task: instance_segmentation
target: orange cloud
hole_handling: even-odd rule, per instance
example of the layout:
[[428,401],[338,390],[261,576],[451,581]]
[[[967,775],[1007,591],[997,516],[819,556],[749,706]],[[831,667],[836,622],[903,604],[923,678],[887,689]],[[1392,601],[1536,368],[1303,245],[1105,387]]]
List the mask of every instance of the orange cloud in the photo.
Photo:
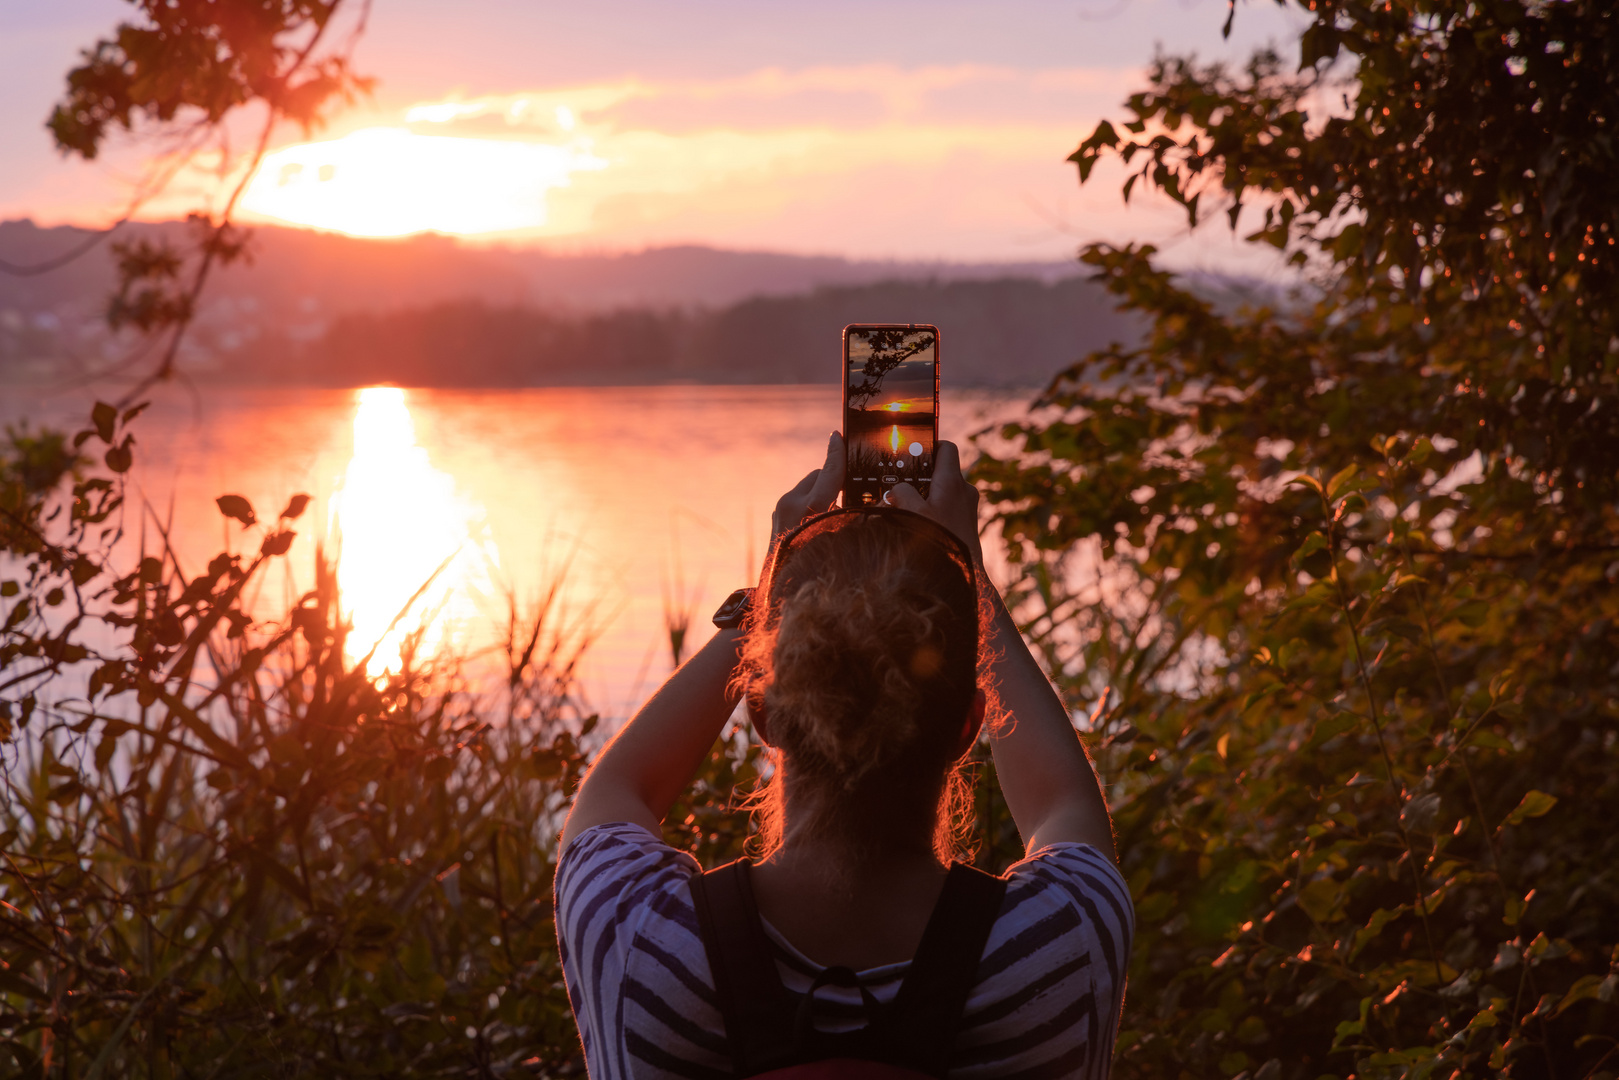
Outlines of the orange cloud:
[[1130,71],[1024,71],[976,66],[911,69],[871,65],[786,71],[771,69],[725,80],[632,80],[415,103],[394,113],[392,123],[280,149],[263,162],[243,205],[254,215],[362,235],[394,235],[423,231],[613,247],[685,242],[883,255],[988,257],[1066,255],[1074,240],[1051,221],[1087,207],[1096,220],[1117,214],[1118,196],[1100,185],[1080,196],[1064,157],[1132,77]]

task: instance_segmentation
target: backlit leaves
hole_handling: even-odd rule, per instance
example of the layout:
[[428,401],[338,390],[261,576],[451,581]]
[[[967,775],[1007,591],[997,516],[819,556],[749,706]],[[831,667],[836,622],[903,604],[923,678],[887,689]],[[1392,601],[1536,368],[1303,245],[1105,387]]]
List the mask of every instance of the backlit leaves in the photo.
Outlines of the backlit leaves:
[[[369,3],[363,3],[356,27],[335,50],[326,39],[342,0],[131,0],[135,15],[79,55],[82,62],[67,74],[65,93],[46,123],[61,152],[95,160],[109,137],[122,130],[158,142],[170,179],[191,157],[208,148],[218,152],[217,174],[236,173],[235,187],[221,199],[225,212],[216,220],[211,212],[187,215],[193,237],[188,250],[140,237],[112,243],[118,278],[105,312],[109,327],[168,337],[150,381],[172,376],[179,346],[213,269],[243,258],[248,237],[230,217],[280,123],[295,121],[307,137],[336,103],[350,103],[374,83],[352,72],[347,55],[364,24]],[[233,117],[249,105],[262,109],[262,130],[245,162],[234,159],[228,132]],[[129,459],[126,446],[106,459],[114,472]],[[160,191],[162,179],[141,194],[142,201]],[[97,419],[103,440],[111,442],[108,425]],[[127,210],[124,222],[133,217],[139,201]]]
[[[1619,576],[1619,397],[1611,341],[1619,340],[1613,259],[1619,212],[1609,142],[1564,143],[1565,132],[1619,112],[1619,17],[1600,3],[1308,4],[1302,75],[1263,54],[1239,72],[1165,58],[1118,118],[1075,151],[1082,178],[1115,153],[1129,176],[1179,199],[1191,222],[1221,199],[1260,218],[1254,240],[1279,245],[1311,267],[1313,288],[1210,298],[1161,271],[1150,248],[1090,245],[1081,258],[1146,329],[1138,345],[1104,350],[1056,377],[1038,402],[1047,412],[1006,428],[973,468],[1020,570],[1021,615],[1071,702],[1109,694],[1109,715],[1139,734],[1126,743],[1100,723],[1095,742],[1141,923],[1116,1076],[1215,1075],[1233,1064],[1240,1015],[1223,997],[1237,983],[1267,1036],[1240,1049],[1250,1062],[1277,1061],[1278,1078],[1595,1075],[1619,1010],[1591,990],[1612,974],[1619,888],[1587,870],[1619,861],[1619,841],[1598,807],[1619,803]],[[1206,886],[1245,863],[1264,866],[1257,891],[1231,910]],[[1346,111],[1315,112],[1340,92],[1323,67],[1333,55],[1357,61]],[[1509,74],[1509,53],[1536,70],[1534,78]]]
[[1539,817],[1549,812],[1558,802],[1558,798],[1540,790],[1530,790],[1506,818],[1504,824],[1510,826],[1518,825],[1529,819]]
[[268,3],[227,2],[211,13],[202,5],[138,0],[139,19],[119,25],[112,38],[99,41],[67,76],[67,93],[47,123],[61,150],[94,160],[112,127],[131,131],[141,119],[167,124],[191,111],[207,122],[217,122],[237,107],[258,99],[308,129],[319,120],[322,107],[332,98],[346,99],[370,84],[351,73],[345,58],[333,55],[306,69],[303,54],[332,18],[342,0],[274,0]]

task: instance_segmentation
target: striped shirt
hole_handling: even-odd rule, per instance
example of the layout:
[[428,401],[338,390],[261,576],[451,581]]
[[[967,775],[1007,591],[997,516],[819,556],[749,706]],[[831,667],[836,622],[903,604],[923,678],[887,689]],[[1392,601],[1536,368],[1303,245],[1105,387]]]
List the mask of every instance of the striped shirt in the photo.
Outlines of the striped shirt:
[[[617,823],[594,826],[575,837],[561,857],[556,880],[556,917],[561,961],[591,1080],[723,1080],[732,1072],[726,1036],[688,884],[701,869],[690,854],[674,849],[640,826]],[[983,954],[953,1049],[949,1076],[960,1080],[1078,1078],[1106,1080],[1121,1008],[1135,917],[1126,884],[1110,859],[1086,844],[1049,845],[1009,869],[1005,900]],[[827,1030],[850,1030],[864,1024],[859,988],[827,985],[816,992],[817,1025]],[[797,950],[766,922],[784,986],[803,995],[822,968]],[[906,961],[858,972],[859,979],[879,1002],[892,1002],[910,965]]]

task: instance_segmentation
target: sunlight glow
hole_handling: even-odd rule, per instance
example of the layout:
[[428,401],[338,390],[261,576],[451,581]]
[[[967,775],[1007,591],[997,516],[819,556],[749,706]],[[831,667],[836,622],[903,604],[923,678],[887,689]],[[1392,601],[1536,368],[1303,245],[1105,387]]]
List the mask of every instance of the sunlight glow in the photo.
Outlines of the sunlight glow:
[[908,410],[909,406],[902,402],[896,401],[890,403],[887,407],[888,411],[899,412]]
[[900,434],[897,424],[892,429],[890,443],[892,450],[895,455],[899,454],[900,440]]
[[[373,386],[357,392],[353,454],[333,503],[334,531],[339,538],[338,584],[345,612],[353,624],[346,651],[356,661],[377,645],[367,670],[373,675],[399,668],[403,646],[411,635],[420,633],[419,655],[430,656],[478,617],[477,597],[488,582],[487,567],[499,564],[492,544],[476,536],[484,511],[457,493],[454,478],[434,468],[425,449],[418,445],[403,389]],[[412,603],[412,596],[431,578],[432,584]],[[388,626],[409,605],[409,609],[390,632]]]
[[[608,162],[591,154],[588,142],[576,139],[565,146],[525,141],[420,134],[400,128],[367,128],[332,140],[294,145],[267,155],[249,185],[242,204],[248,211],[285,221],[360,236],[382,237],[434,231],[463,235],[537,228],[548,222],[547,191],[568,186],[574,172],[604,169]],[[450,119],[459,106],[449,103],[437,107]]]

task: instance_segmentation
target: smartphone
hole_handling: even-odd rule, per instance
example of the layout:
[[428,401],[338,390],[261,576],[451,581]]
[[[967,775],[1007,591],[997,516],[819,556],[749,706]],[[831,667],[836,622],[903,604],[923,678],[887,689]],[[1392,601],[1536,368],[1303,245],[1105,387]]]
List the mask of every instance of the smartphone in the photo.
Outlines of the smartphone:
[[843,431],[847,455],[843,491],[844,507],[879,504],[888,490],[903,481],[912,484],[925,498],[930,490],[938,432],[939,394],[939,332],[936,326],[924,324],[851,324],[843,330]]

